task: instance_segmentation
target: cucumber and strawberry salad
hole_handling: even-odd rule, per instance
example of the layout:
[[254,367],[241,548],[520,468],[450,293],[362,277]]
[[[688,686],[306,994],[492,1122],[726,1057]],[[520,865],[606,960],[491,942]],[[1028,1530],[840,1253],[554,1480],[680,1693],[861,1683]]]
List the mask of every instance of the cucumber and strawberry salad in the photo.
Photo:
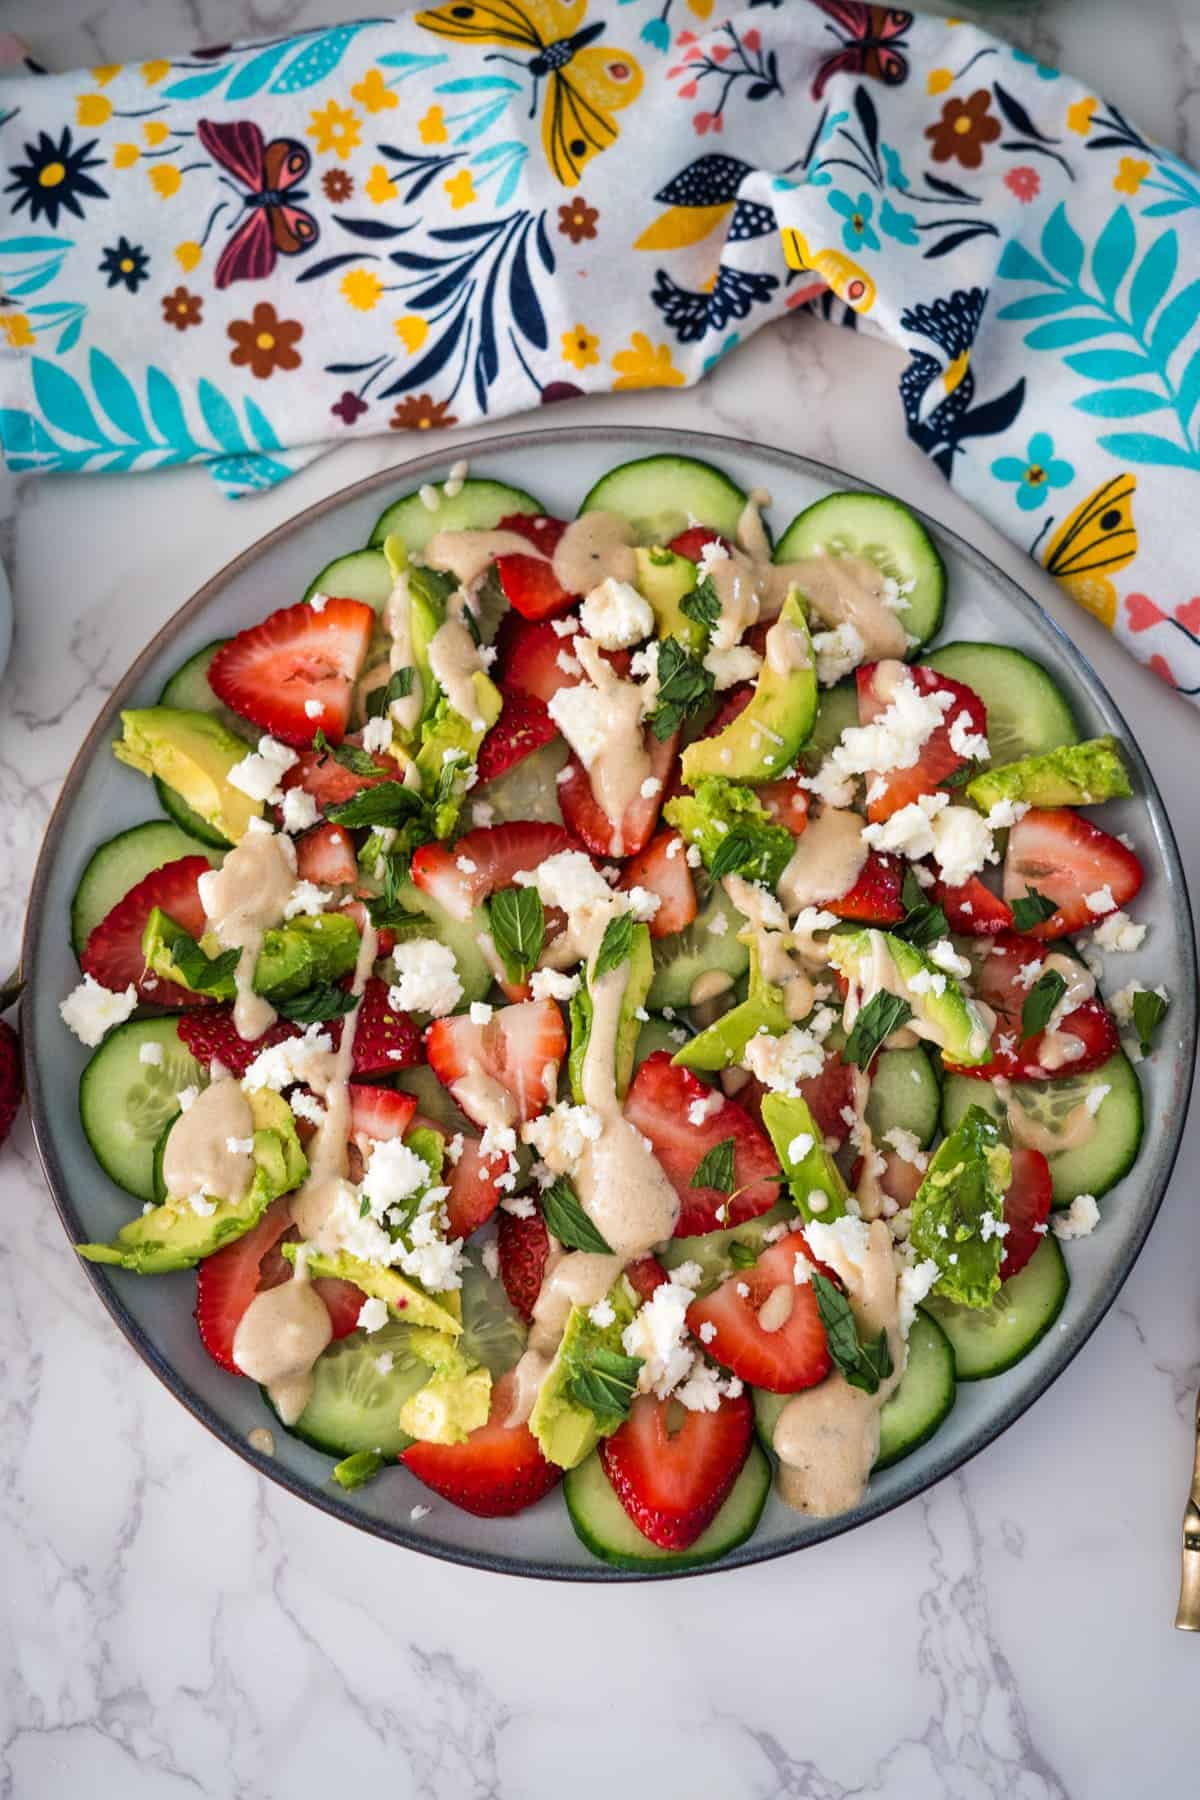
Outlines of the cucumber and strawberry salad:
[[[754,1532],[778,1470],[790,1504],[830,1511],[793,1449],[811,1401],[861,1420],[878,1470],[925,1443],[953,1407],[957,1381],[996,1377],[1034,1349],[1061,1311],[1070,1281],[1062,1241],[1087,1234],[1139,1151],[1143,1112],[1136,1070],[1170,1002],[1164,990],[1103,979],[1145,935],[1127,911],[1143,880],[1136,846],[1104,829],[1105,804],[1131,792],[1118,743],[1079,738],[1068,700],[1022,651],[944,634],[946,570],[923,525],[894,499],[847,491],[809,505],[770,545],[755,496],[703,462],[651,456],[610,471],[567,520],[522,490],[463,473],[390,504],[366,547],[333,557],[300,596],[186,660],[154,704],[124,712],[116,756],[150,781],[162,813],[98,846],[80,877],[69,926],[83,978],[61,1013],[92,1053],[79,1082],[82,1123],[101,1169],[131,1200],[113,1241],[79,1251],[134,1274],[192,1270],[201,1342],[223,1370],[262,1382],[265,1422],[318,1448],[348,1489],[401,1464],[432,1497],[498,1519],[562,1493],[575,1533],[596,1556],[624,1569],[688,1567],[722,1557]],[[673,1232],[614,1251],[602,1225],[604,1145],[631,1127]],[[316,1349],[293,1365],[248,1344],[293,1303]],[[396,1503],[424,1515],[407,1480]],[[619,1011],[601,1003],[618,970]]]

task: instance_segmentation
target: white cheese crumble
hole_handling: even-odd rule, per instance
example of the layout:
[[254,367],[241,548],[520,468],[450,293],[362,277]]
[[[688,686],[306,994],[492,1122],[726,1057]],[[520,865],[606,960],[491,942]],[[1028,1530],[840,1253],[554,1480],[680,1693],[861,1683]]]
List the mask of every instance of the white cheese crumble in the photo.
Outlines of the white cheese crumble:
[[883,1141],[891,1146],[903,1161],[920,1171],[925,1171],[929,1160],[928,1153],[921,1149],[919,1141],[915,1133],[900,1126],[894,1126],[883,1134]]
[[319,815],[315,798],[301,787],[292,787],[283,792],[282,807],[282,825],[285,832],[295,834],[309,829],[317,823]]
[[696,1128],[700,1127],[710,1118],[721,1110],[724,1104],[724,1095],[719,1091],[715,1090],[703,1097],[692,1100],[688,1105],[687,1116],[689,1124]]
[[666,1398],[692,1371],[694,1353],[687,1342],[686,1311],[695,1296],[694,1289],[673,1278],[655,1290],[622,1333],[622,1345],[628,1355],[643,1359],[638,1381],[639,1392],[652,1392],[660,1399]]
[[415,1011],[438,1017],[451,1013],[462,999],[463,991],[452,949],[436,940],[418,938],[396,945],[392,957],[396,979],[389,989],[389,1004],[394,1011]]
[[833,685],[850,673],[864,661],[866,653],[864,640],[855,626],[848,620],[832,629],[814,634],[812,639],[819,685],[826,687]]
[[190,1084],[177,1092],[176,1098],[181,1111],[186,1114],[199,1096],[201,1090],[196,1084]]
[[602,1133],[603,1122],[599,1114],[589,1107],[561,1103],[522,1126],[522,1140],[533,1147],[552,1175],[573,1173],[583,1155],[587,1144],[596,1142]]
[[284,920],[291,919],[299,915],[318,916],[332,898],[332,890],[321,887],[308,880],[300,880],[293,888],[284,908]]
[[[926,1259],[918,1263],[906,1266],[900,1273],[898,1284],[899,1321],[902,1334],[907,1338],[914,1320],[917,1306],[930,1292],[939,1275],[938,1264],[932,1259]],[[811,1225],[809,1229],[811,1239]]]
[[591,1322],[602,1329],[611,1325],[615,1321],[616,1313],[607,1295],[589,1308],[588,1316]]
[[1076,1195],[1066,1211],[1052,1214],[1050,1224],[1055,1236],[1064,1241],[1089,1236],[1099,1222],[1100,1216],[1099,1208],[1095,1197],[1089,1193]]
[[481,1257],[482,1265],[487,1274],[494,1280],[500,1278],[500,1265],[498,1244],[494,1239],[490,1239],[482,1246]]
[[906,675],[895,685],[887,708],[870,724],[847,727],[829,757],[834,767],[842,776],[886,772],[915,765],[927,740],[943,722],[944,716],[954,703],[954,696],[947,692],[920,693],[910,676]]
[[128,1019],[138,1005],[138,995],[133,983],[118,993],[97,982],[90,974],[85,974],[83,981],[60,1003],[59,1010],[64,1023],[86,1047],[96,1047],[110,1029]]
[[800,1080],[817,1076],[822,1072],[826,1053],[820,1037],[815,1030],[817,1020],[826,1009],[821,1009],[809,1028],[792,1027],[778,1038],[763,1034],[755,1035],[747,1044],[742,1062],[767,1088],[784,1093],[798,1094]]
[[948,737],[949,745],[955,754],[967,761],[990,759],[990,750],[987,737],[974,731],[970,714],[964,708],[951,722]]
[[164,1059],[164,1050],[161,1044],[154,1042],[144,1042],[139,1049],[139,1062],[146,1065],[155,1066],[162,1066]]
[[726,649],[710,647],[703,660],[703,667],[714,676],[715,690],[721,691],[744,682],[755,681],[762,666],[762,657],[748,645],[738,644]]
[[567,1002],[579,991],[581,979],[578,973],[568,974],[552,969],[534,970],[530,978],[530,986],[533,998],[537,1000],[551,999]]
[[368,1334],[372,1334],[382,1328],[387,1322],[389,1314],[386,1302],[377,1297],[370,1297],[364,1300],[357,1317],[357,1326]]
[[[324,1076],[333,1048],[331,1036],[318,1023],[307,1027],[302,1037],[287,1040],[261,1050],[242,1077],[242,1086],[250,1092],[266,1087],[278,1092],[297,1082],[310,1082],[315,1075]],[[294,1111],[306,1117],[298,1103],[299,1095],[292,1103]]]
[[646,600],[631,583],[609,576],[589,592],[581,604],[579,618],[583,631],[603,648],[613,650],[628,648],[651,636],[654,630],[654,612]]
[[1144,924],[1135,924],[1122,909],[1108,914],[1094,932],[1094,942],[1103,950],[1126,953],[1136,951],[1144,940],[1148,927]]
[[280,783],[283,775],[299,762],[297,752],[268,735],[259,738],[257,752],[250,753],[230,769],[227,778],[230,784],[254,801],[278,803],[282,798]]
[[659,778],[649,776],[641,783],[639,791],[642,798],[647,799],[653,799],[662,790],[663,784]]
[[471,1023],[478,1025],[485,1025],[490,1021],[493,1015],[493,1007],[485,1002],[471,1002],[469,1009],[469,1016]]
[[392,722],[386,714],[380,714],[367,720],[362,733],[362,746],[365,751],[371,754],[383,753],[390,749],[392,741]]
[[1008,829],[1015,825],[1031,809],[1028,802],[1003,798],[994,803],[986,816],[986,823],[991,830]]
[[1101,916],[1113,913],[1116,909],[1116,903],[1111,890],[1111,886],[1107,884],[1097,890],[1085,895],[1085,903],[1091,913]]

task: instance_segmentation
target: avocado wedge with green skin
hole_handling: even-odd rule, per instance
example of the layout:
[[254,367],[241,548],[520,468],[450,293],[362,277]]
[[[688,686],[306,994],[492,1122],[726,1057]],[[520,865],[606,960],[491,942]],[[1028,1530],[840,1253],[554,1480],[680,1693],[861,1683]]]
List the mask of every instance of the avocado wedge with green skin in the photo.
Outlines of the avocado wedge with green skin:
[[635,585],[655,614],[657,638],[675,637],[694,653],[702,653],[706,644],[707,633],[703,624],[690,618],[682,609],[682,600],[697,586],[697,567],[691,560],[664,548],[657,547],[639,548],[635,550]]
[[[772,1092],[762,1098],[762,1120],[780,1160],[793,1201],[806,1222],[815,1219],[827,1223],[845,1214],[848,1191],[835,1162],[826,1150],[821,1133],[805,1100],[801,1096]],[[823,1199],[824,1205],[814,1204],[814,1199]]]
[[818,695],[816,665],[801,595],[794,589],[788,594],[778,618],[767,633],[765,658],[751,700],[744,710],[717,735],[696,740],[683,751],[682,770],[683,780],[692,787],[702,776],[722,776],[732,781],[756,783],[775,780],[790,766],[810,735],[817,715]]
[[1110,735],[1061,747],[1042,754],[987,770],[967,783],[966,796],[984,813],[1003,800],[1039,807],[1079,806],[1102,803],[1110,799],[1129,796],[1133,790],[1117,742]]
[[744,843],[747,855],[735,868],[721,871],[740,873],[773,889],[794,851],[795,841],[787,829],[774,823],[752,788],[715,775],[699,777],[694,794],[681,794],[668,801],[662,812],[667,821],[678,829],[688,843],[697,846],[706,867],[711,869],[725,839],[735,832]]
[[921,949],[891,934],[871,929],[829,936],[828,959],[847,980],[864,990],[866,999],[885,988],[907,1000],[921,1034],[944,1051],[957,1065],[983,1066],[992,1060],[988,1024],[974,1001],[969,999],[956,979],[939,968]]
[[458,1367],[448,1367],[434,1374],[429,1381],[401,1405],[398,1416],[401,1428],[419,1441],[448,1445],[463,1443],[472,1432],[487,1422],[491,1403],[492,1376],[483,1365],[470,1366],[464,1356],[457,1354]]
[[623,1356],[622,1334],[637,1310],[637,1297],[622,1274],[606,1295],[615,1315],[612,1324],[602,1327],[595,1324],[588,1309],[573,1305],[559,1347],[539,1391],[528,1425],[548,1461],[567,1470],[584,1461],[600,1440],[616,1431],[623,1421],[621,1415],[599,1415],[581,1402],[573,1389],[577,1377],[588,1369],[598,1349]]
[[138,1274],[159,1274],[187,1268],[253,1229],[273,1200],[301,1185],[309,1167],[295,1130],[293,1115],[284,1098],[266,1089],[245,1096],[254,1119],[253,1150],[255,1173],[246,1194],[236,1203],[215,1195],[204,1198],[217,1201],[213,1212],[203,1216],[195,1211],[186,1197],[173,1196],[125,1225],[111,1244],[79,1244],[76,1251],[86,1260],[118,1266]]
[[999,1124],[980,1106],[971,1106],[934,1154],[912,1204],[910,1240],[919,1259],[932,1259],[940,1271],[933,1292],[959,1304],[976,1308],[989,1307],[1000,1286],[1000,1268],[1002,1260],[1004,1196],[1012,1178],[1011,1153],[1001,1140]]
[[754,1036],[764,1032],[778,1037],[788,1030],[792,1022],[787,1013],[783,989],[763,978],[756,945],[750,944],[749,996],[687,1042],[672,1058],[673,1064],[696,1071],[718,1072],[742,1060],[746,1046]]
[[[633,1074],[636,1047],[643,1023],[638,1014],[645,1011],[645,1002],[655,972],[648,926],[639,924],[634,927],[625,983],[620,1004],[616,1037],[614,1073],[617,1097],[623,1100]],[[571,1000],[569,1008],[570,1040],[568,1075],[573,1098],[576,1104],[583,1104],[583,1066],[590,1038],[592,1018],[592,1000],[585,980]]]
[[[454,1304],[443,1304],[450,1296],[433,1297],[393,1268],[366,1262],[343,1251],[331,1254],[309,1249],[306,1258],[306,1266],[310,1276],[343,1279],[360,1288],[365,1296],[383,1300],[397,1321],[457,1337],[463,1329]],[[293,1264],[300,1245],[284,1243],[281,1247],[283,1256]]]
[[[360,942],[357,926],[347,913],[333,912],[312,916],[302,915],[266,932],[255,966],[253,991],[269,1000],[286,1000],[320,983],[337,981],[355,968]],[[161,909],[153,908],[147,919],[142,938],[142,951],[147,966],[164,979],[188,988],[190,984],[175,959],[180,941],[190,935]],[[233,973],[204,990],[218,999],[231,999],[236,991]],[[211,958],[219,953],[219,945],[207,934],[200,946]]]
[[112,746],[115,758],[148,777],[156,777],[176,792],[193,812],[231,843],[240,842],[252,819],[263,815],[263,802],[253,800],[228,781],[229,772],[249,754],[246,742],[234,734],[214,714],[160,706],[121,712],[123,735]]

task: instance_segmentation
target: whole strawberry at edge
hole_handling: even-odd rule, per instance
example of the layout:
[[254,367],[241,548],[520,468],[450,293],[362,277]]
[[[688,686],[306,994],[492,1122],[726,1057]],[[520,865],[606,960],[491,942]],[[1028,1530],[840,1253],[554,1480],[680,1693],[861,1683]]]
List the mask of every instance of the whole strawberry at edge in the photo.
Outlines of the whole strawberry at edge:
[[[10,1132],[22,1099],[23,1087],[19,1040],[15,1028],[0,1018],[0,1146],[4,1143]],[[0,990],[0,1013],[14,1003],[20,991],[20,982],[15,980]]]

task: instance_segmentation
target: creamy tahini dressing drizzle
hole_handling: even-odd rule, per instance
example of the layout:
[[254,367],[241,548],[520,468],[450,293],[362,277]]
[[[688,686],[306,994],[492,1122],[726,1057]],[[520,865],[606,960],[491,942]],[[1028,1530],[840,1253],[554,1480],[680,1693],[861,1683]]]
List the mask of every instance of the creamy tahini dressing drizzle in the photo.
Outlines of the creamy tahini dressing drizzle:
[[265,932],[281,923],[296,880],[295,850],[289,838],[262,828],[256,820],[238,844],[227,853],[221,867],[201,875],[198,886],[206,917],[222,948],[242,951],[235,974],[234,1024],[242,1039],[256,1039],[272,1025],[277,1015],[268,1001],[252,991],[255,967]]
[[1071,1012],[1091,998],[1095,992],[1095,979],[1083,965],[1061,952],[1053,952],[1042,962],[1042,975],[1048,971],[1060,973],[1066,984],[1065,990],[1049,1019],[1038,1054],[1038,1064],[1048,1070],[1056,1070],[1078,1060],[1086,1048],[1079,1038],[1062,1029],[1062,1022]]
[[254,1159],[250,1151],[230,1148],[230,1143],[245,1143],[253,1138],[254,1127],[252,1111],[238,1083],[227,1076],[210,1083],[175,1122],[167,1138],[162,1160],[162,1177],[168,1196],[175,1200],[185,1199],[196,1193],[238,1204],[247,1192],[254,1174]]
[[613,826],[611,854],[622,855],[621,822],[650,773],[650,758],[644,742],[642,720],[649,696],[646,685],[624,680],[615,672],[592,640],[578,634],[573,642],[574,652],[590,681],[602,697],[606,711],[604,741],[587,768],[594,796]]
[[513,1398],[506,1424],[513,1426],[527,1420],[566,1328],[572,1306],[589,1307],[604,1298],[623,1269],[622,1257],[583,1252],[565,1252],[560,1248],[551,1253],[535,1306],[526,1348],[514,1371]]
[[870,852],[862,837],[863,818],[851,811],[825,807],[816,815],[810,813],[804,830],[778,884],[780,899],[789,911],[795,913],[807,906],[818,905],[846,894],[856,884]]
[[515,532],[504,530],[466,530],[439,530],[428,541],[418,558],[428,566],[453,574],[463,588],[469,586],[481,577],[497,557],[511,554],[540,555],[527,539]]
[[440,531],[431,538],[420,556],[429,566],[454,574],[462,587],[470,587],[498,557],[515,554],[551,562],[556,580],[568,593],[584,595],[609,577],[631,582],[635,569],[633,529],[628,520],[609,512],[590,512],[567,525],[551,558],[519,533],[503,529]]
[[854,1136],[854,1145],[861,1159],[861,1171],[856,1189],[856,1197],[862,1218],[873,1220],[881,1216],[884,1196],[879,1177],[874,1171],[875,1145],[872,1131],[866,1119],[866,1109],[870,1094],[871,1085],[869,1077],[861,1069],[853,1068],[852,1081],[852,1103],[856,1121]]
[[1096,1130],[1096,1119],[1085,1103],[1080,1102],[1067,1113],[1055,1129],[1042,1125],[1022,1106],[1013,1097],[1011,1084],[1005,1078],[995,1077],[992,1084],[1006,1109],[1006,1121],[1011,1139],[1015,1145],[1036,1150],[1047,1156],[1059,1151],[1079,1149],[1090,1142]]
[[861,1269],[836,1249],[828,1257],[846,1286],[847,1295],[861,1334],[871,1338],[886,1329],[893,1362],[893,1372],[872,1395],[851,1386],[836,1368],[822,1383],[794,1396],[785,1406],[775,1426],[773,1445],[780,1462],[778,1488],[786,1504],[816,1517],[830,1517],[848,1510],[860,1499],[879,1450],[880,1411],[901,1380],[908,1351],[900,1328],[897,1278],[890,1231],[881,1220],[869,1227],[866,1255]]
[[469,722],[479,716],[473,676],[484,669],[479,649],[461,618],[448,617],[429,642],[428,655],[431,672],[445,693],[451,708]]
[[[812,1010],[816,1000],[813,981],[797,959],[795,939],[779,925],[781,910],[773,896],[762,887],[736,875],[723,877],[724,891],[748,922],[763,979],[783,989],[784,1005],[790,1019],[797,1021],[806,1018]],[[823,954],[815,959],[823,963]]]
[[[347,1177],[350,1116],[349,1079],[353,1064],[353,1049],[358,1007],[345,1018],[339,1047],[328,1059],[327,1068],[312,1075],[312,1084],[320,1091],[326,1111],[307,1148],[309,1168],[307,1179],[291,1200],[291,1213],[303,1239],[332,1254],[340,1247],[329,1235],[329,1221],[339,1190]],[[360,1000],[378,952],[378,935],[368,919],[364,925],[351,991]]]
[[404,731],[414,730],[421,714],[423,699],[423,683],[415,662],[412,634],[411,600],[407,572],[401,571],[395,582],[384,609],[384,623],[391,640],[389,664],[392,673],[408,667],[412,672],[412,684],[408,695],[392,703],[391,716],[395,726]]

